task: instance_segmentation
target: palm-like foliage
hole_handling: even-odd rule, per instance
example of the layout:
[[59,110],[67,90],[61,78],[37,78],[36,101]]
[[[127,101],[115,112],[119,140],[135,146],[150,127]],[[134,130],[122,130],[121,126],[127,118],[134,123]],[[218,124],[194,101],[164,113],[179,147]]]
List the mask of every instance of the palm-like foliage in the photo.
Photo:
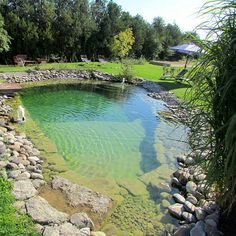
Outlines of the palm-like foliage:
[[[195,115],[192,121],[193,136],[192,140],[195,145],[195,147],[204,151],[208,150],[206,160],[202,161],[207,171],[210,184],[214,184],[219,189],[219,202],[225,209],[230,210],[232,206],[236,206],[236,4],[235,0],[210,0],[203,7],[203,15],[207,15],[211,18],[201,26],[210,30],[205,41],[199,43],[203,50],[199,63],[192,71],[192,75],[194,82],[191,103],[198,110],[198,114]],[[206,123],[209,132],[206,138],[199,137],[199,131]]]

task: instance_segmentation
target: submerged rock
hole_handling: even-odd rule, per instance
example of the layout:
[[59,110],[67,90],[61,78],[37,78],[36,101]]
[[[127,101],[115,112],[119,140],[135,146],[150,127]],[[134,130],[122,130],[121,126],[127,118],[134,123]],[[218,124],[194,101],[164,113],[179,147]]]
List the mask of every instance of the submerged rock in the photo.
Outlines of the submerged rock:
[[56,176],[52,181],[52,188],[58,190],[62,191],[66,196],[70,205],[73,207],[84,206],[84,207],[88,207],[93,211],[98,213],[105,214],[107,213],[111,203],[111,199],[98,192],[95,192],[85,187],[73,183],[68,180],[58,176]]

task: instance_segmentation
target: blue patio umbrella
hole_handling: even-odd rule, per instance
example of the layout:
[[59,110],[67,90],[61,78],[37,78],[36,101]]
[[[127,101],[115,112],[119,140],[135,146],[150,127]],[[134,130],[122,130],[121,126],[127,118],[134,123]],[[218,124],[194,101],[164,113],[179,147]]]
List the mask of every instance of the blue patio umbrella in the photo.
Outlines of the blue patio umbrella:
[[171,47],[169,48],[177,52],[182,53],[187,55],[187,59],[185,64],[185,68],[186,68],[188,60],[188,56],[196,55],[196,54],[200,52],[201,48],[195,44],[193,43],[188,43],[184,44]]

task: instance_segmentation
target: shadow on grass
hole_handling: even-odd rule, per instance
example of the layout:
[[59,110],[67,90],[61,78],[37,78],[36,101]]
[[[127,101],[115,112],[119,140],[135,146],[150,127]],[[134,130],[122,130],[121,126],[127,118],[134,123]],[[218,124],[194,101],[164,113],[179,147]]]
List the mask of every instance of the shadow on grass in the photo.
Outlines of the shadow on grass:
[[191,85],[185,82],[168,81],[167,81],[158,81],[158,84],[164,88],[169,91],[170,90],[184,88],[186,89],[192,87]]

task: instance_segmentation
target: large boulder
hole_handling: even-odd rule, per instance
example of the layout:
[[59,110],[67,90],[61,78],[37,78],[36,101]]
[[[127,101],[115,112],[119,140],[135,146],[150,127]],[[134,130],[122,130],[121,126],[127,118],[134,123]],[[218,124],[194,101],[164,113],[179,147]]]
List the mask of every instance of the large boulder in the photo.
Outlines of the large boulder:
[[13,187],[12,193],[17,200],[25,200],[35,196],[38,192],[37,191],[30,180],[28,179],[24,180],[21,180],[14,182]]
[[29,199],[26,203],[26,209],[28,214],[32,217],[35,222],[42,224],[51,224],[51,223],[55,224],[59,224],[64,222],[68,220],[69,218],[67,214],[59,211],[54,208],[43,198],[39,196],[36,196],[36,197]]
[[73,183],[68,180],[58,176],[56,176],[52,181],[52,188],[58,190],[59,190],[64,194],[65,194],[67,199],[68,199],[69,204],[73,207],[87,207],[91,209],[94,212],[105,214],[107,213],[111,204],[111,199],[107,197],[100,193],[92,191],[92,190],[82,186]]

